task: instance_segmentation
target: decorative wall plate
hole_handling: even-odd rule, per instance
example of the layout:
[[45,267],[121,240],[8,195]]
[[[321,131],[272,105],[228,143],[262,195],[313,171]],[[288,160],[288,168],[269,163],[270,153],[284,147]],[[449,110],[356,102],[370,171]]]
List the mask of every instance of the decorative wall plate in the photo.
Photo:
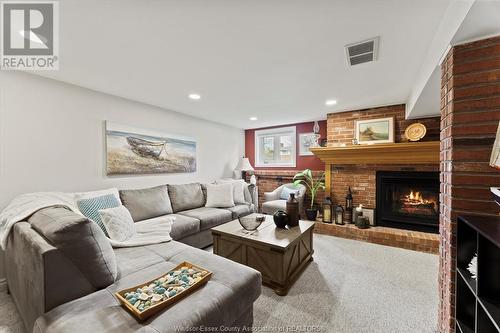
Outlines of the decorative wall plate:
[[418,141],[422,139],[425,135],[427,130],[426,131],[426,126],[420,123],[414,123],[410,125],[405,129],[405,134],[406,138],[410,141]]

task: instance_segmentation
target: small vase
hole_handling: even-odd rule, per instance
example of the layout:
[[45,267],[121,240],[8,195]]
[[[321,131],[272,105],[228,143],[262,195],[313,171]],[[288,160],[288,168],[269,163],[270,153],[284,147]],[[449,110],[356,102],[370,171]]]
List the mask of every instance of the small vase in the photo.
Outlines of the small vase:
[[276,212],[275,212],[273,216],[274,224],[275,222],[276,227],[281,228],[286,228],[286,226],[288,222],[288,216],[285,211],[280,210]]
[[291,227],[298,226],[299,222],[299,203],[295,197],[295,193],[290,193],[290,196],[286,204],[286,212],[288,216],[288,225]]

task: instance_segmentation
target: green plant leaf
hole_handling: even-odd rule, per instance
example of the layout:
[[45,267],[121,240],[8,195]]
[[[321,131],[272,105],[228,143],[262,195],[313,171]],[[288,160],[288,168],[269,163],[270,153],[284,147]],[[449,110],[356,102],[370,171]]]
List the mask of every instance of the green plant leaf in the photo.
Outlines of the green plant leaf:
[[304,177],[304,173],[302,172],[298,172],[300,173],[295,174],[294,179],[293,177],[294,180],[301,177]]

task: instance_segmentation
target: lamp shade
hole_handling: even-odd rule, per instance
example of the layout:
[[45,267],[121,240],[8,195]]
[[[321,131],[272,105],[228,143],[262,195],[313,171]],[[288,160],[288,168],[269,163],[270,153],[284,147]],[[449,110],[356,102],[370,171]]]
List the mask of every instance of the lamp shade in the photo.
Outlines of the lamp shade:
[[237,170],[246,171],[252,171],[254,170],[250,163],[248,158],[244,157],[239,161],[239,162],[236,168]]

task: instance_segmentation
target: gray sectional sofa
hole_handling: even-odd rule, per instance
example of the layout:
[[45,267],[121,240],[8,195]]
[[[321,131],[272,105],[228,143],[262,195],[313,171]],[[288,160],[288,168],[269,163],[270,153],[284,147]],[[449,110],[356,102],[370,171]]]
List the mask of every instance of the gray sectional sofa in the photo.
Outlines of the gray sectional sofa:
[[[239,328],[251,326],[253,319],[253,303],[261,293],[261,274],[255,270],[199,249],[212,243],[210,228],[253,212],[255,207],[250,190],[245,190],[245,203],[226,209],[204,207],[207,195],[202,184],[194,183],[181,185],[164,185],[150,189],[120,191],[121,203],[128,208],[135,222],[140,223],[145,220],[163,223],[166,216],[176,216],[171,233],[172,241],[153,245],[113,249],[97,224],[63,207],[49,207],[37,212],[25,221],[16,223],[9,237],[5,253],[7,284],[28,332],[171,332],[205,330],[210,326],[226,331],[228,327]],[[183,261],[190,261],[213,272],[212,279],[204,286],[173,306],[142,323],[138,322],[120,306],[113,293],[119,290],[134,286],[162,275]]]

